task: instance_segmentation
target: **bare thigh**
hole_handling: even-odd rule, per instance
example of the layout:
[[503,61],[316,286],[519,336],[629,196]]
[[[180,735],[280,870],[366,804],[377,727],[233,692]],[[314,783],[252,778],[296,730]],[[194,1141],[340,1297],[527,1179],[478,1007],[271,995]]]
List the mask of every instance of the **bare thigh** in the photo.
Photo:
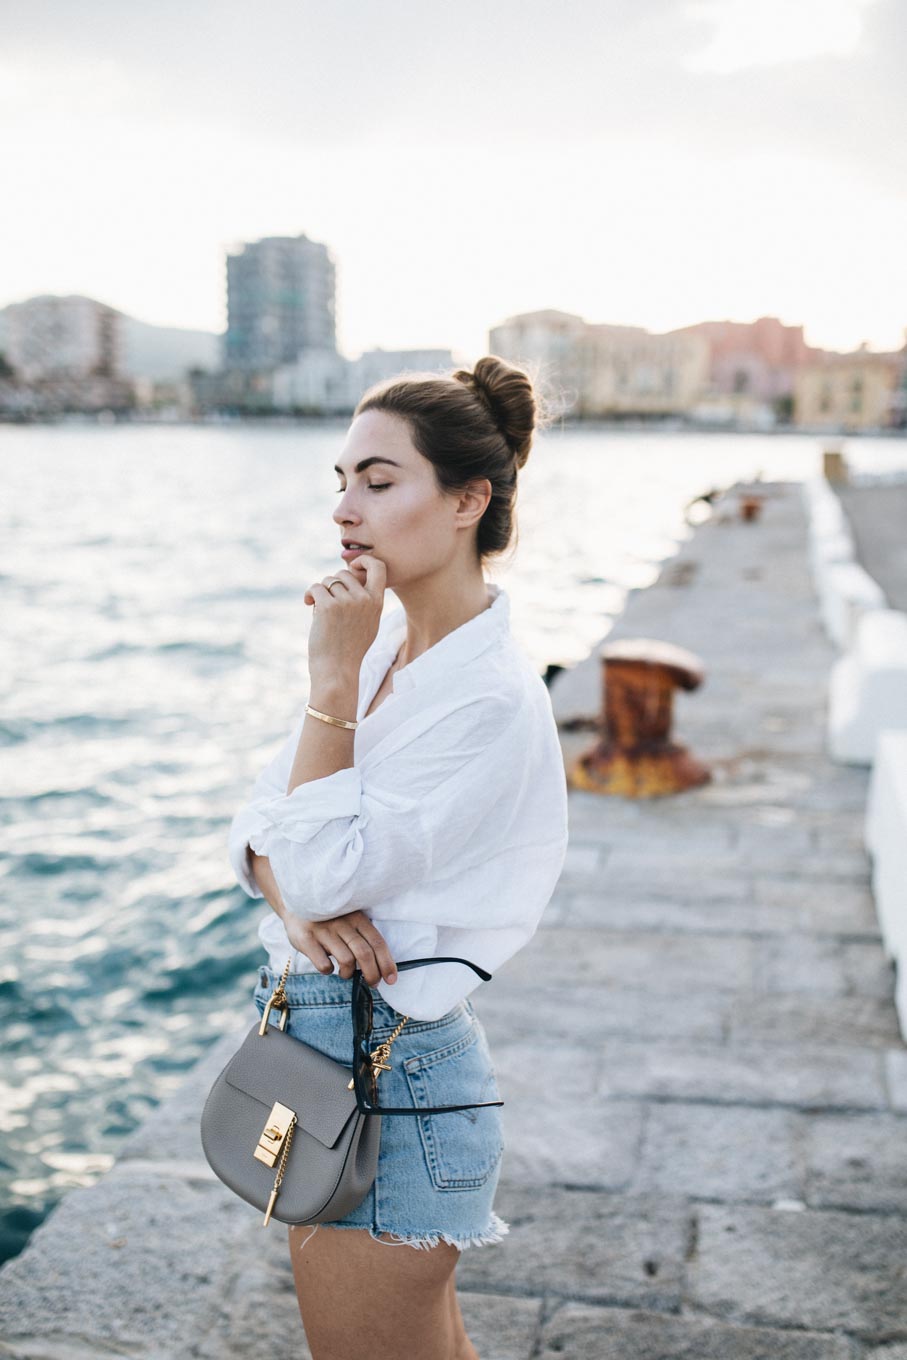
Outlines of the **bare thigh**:
[[323,1224],[287,1228],[298,1304],[313,1360],[347,1360],[361,1356],[376,1360],[453,1360],[462,1342],[458,1330],[459,1312],[453,1279],[461,1249],[443,1242],[428,1250],[397,1243],[388,1233],[377,1242],[366,1229],[339,1229]]

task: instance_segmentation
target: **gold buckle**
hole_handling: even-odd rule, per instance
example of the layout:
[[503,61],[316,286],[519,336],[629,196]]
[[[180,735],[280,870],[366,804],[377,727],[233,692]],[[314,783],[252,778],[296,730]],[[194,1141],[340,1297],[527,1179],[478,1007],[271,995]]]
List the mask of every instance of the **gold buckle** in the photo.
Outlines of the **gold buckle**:
[[281,1014],[278,1027],[284,1033],[288,1016],[288,1008],[285,1003],[279,1000],[275,1000],[276,992],[268,1001],[262,1016],[259,1031],[259,1036],[265,1036],[269,1025],[269,1016],[272,1008],[281,1010]]
[[254,1157],[270,1167],[275,1165],[281,1153],[288,1132],[296,1120],[296,1112],[279,1102],[275,1102],[271,1110],[254,1152]]

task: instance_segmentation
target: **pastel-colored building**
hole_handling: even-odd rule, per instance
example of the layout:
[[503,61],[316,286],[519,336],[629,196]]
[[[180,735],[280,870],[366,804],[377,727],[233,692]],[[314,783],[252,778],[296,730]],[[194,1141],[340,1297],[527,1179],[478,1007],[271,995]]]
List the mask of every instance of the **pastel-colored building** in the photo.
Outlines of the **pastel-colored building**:
[[904,424],[907,375],[907,348],[893,352],[870,352],[866,343],[853,353],[825,352],[798,373],[794,392],[794,419],[797,426],[815,429],[837,429],[852,430],[890,428]]
[[670,335],[702,337],[709,347],[708,378],[694,412],[697,418],[707,421],[722,421],[767,426],[791,417],[795,379],[798,372],[823,352],[805,343],[803,326],[785,325],[777,317],[765,316],[752,322],[706,321],[671,331]]
[[640,327],[589,323],[578,315],[553,310],[544,310],[512,317],[489,331],[489,351],[528,368],[552,407],[559,413],[588,417],[680,414],[689,410],[698,397],[707,376],[709,346],[699,337],[659,335]]

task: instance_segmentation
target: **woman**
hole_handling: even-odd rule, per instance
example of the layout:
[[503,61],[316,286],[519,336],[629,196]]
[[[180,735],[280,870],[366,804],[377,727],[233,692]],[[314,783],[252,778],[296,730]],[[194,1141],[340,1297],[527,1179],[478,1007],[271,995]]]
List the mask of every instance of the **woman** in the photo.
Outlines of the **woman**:
[[[395,960],[442,956],[465,958],[493,973],[533,936],[561,872],[568,840],[566,779],[550,698],[541,676],[510,634],[508,594],[484,579],[483,565],[511,544],[518,473],[529,452],[540,409],[528,375],[495,356],[485,356],[470,373],[406,374],[367,390],[355,410],[338,466],[340,500],[334,513],[348,565],[309,587],[304,600],[315,609],[308,642],[309,700],[286,743],[258,780],[230,827],[230,858],[244,891],[273,907],[258,929],[269,958],[253,994],[260,1013],[290,956],[288,1031],[340,1062],[352,1064],[351,978],[358,965],[374,996],[373,1039],[379,1044],[408,1016],[378,1083],[380,1104],[408,1108],[501,1100],[487,1040],[468,995],[481,981],[471,968],[450,962],[394,973]],[[500,1241],[509,1227],[491,1208],[504,1154],[499,1106],[412,1117],[383,1117],[377,1177],[367,1198],[341,1222],[289,1227],[290,1250],[303,1325],[315,1360],[476,1360],[457,1303],[454,1273],[462,1249]],[[385,588],[392,588],[403,606],[383,613]]]

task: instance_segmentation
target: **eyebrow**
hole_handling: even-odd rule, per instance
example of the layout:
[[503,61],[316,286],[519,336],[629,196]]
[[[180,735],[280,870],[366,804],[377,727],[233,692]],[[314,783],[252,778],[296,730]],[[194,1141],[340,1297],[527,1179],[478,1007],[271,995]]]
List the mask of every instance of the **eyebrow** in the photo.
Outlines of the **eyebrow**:
[[[371,456],[359,462],[354,469],[356,473],[361,472],[373,464],[387,464],[396,467],[403,466],[391,459],[375,456]],[[340,467],[335,465],[334,469],[338,474],[342,476],[346,475]]]

